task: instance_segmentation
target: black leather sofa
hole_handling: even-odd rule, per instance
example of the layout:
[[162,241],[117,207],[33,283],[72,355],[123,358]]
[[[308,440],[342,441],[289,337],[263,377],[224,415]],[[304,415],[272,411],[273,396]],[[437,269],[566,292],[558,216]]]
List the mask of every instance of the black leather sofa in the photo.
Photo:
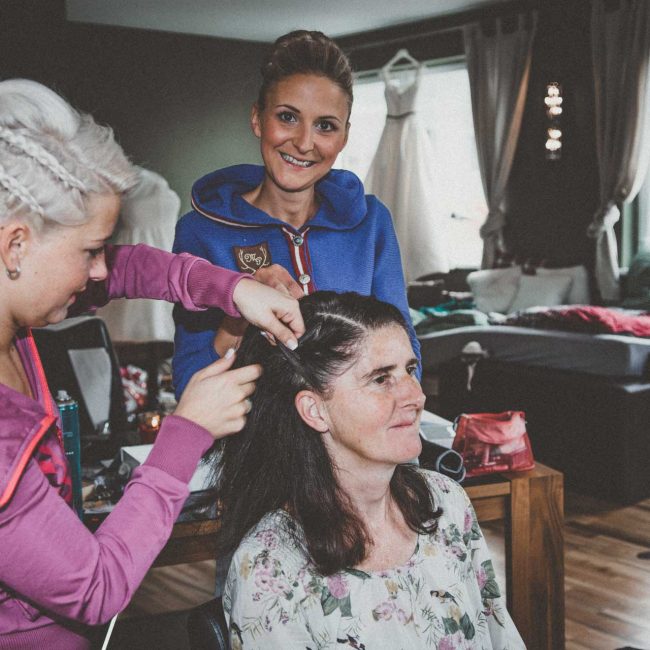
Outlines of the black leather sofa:
[[528,431],[536,459],[564,473],[566,486],[570,489],[601,498],[629,503],[650,497],[650,382],[642,378],[622,379],[487,359],[478,362],[473,379],[471,392],[467,390],[467,368],[458,359],[443,363],[437,370],[439,381],[438,414],[453,420],[460,412],[496,412],[513,409],[525,411]]

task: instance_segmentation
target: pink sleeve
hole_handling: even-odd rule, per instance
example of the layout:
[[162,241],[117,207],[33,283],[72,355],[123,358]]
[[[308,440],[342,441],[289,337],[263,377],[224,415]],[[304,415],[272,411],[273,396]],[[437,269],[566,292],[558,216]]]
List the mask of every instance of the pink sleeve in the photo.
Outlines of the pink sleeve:
[[212,307],[220,308],[228,315],[236,317],[241,316],[233,302],[233,294],[235,287],[240,280],[250,276],[224,269],[198,257],[185,253],[175,254],[142,244],[137,245],[106,246],[106,262],[110,273],[104,282],[89,283],[88,289],[78,298],[71,312],[78,313],[102,306],[114,298],[141,298],[158,299],[181,304],[188,310],[199,311]]
[[51,487],[34,461],[30,462],[12,500],[0,513],[0,535],[4,541],[0,555],[0,572],[3,584],[15,592],[17,597],[34,603],[41,610],[88,624],[102,624],[125,607],[166,541],[188,494],[187,484],[201,456],[214,442],[208,432],[183,418],[168,415],[148,461],[136,470],[117,506],[93,535]]

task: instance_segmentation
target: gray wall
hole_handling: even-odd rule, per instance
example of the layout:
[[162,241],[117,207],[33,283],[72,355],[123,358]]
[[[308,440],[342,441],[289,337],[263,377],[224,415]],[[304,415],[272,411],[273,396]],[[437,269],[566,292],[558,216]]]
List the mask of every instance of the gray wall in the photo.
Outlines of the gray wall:
[[143,31],[108,28],[75,27],[69,43],[71,60],[75,62],[78,83],[70,91],[71,99],[114,127],[126,151],[140,164],[161,173],[181,196],[183,208],[189,208],[189,194],[193,180],[206,173],[229,164],[259,161],[259,148],[249,126],[250,107],[256,96],[260,61],[267,47],[259,44]]
[[[24,75],[55,86],[74,102],[115,128],[119,139],[134,161],[163,174],[181,197],[184,210],[188,208],[192,181],[210,171],[229,164],[260,161],[257,144],[248,127],[248,115],[259,81],[258,67],[267,46],[254,43],[127,29],[66,24],[63,0],[0,0],[0,77]],[[593,92],[589,44],[589,0],[530,0],[539,4],[540,14],[526,111],[506,199],[509,224],[505,234],[513,251],[523,258],[545,259],[550,265],[592,264],[593,242],[586,237],[586,226],[595,208],[598,181],[594,160]],[[412,38],[416,30],[412,24],[339,40],[351,52],[353,64],[360,68],[378,66],[399,46],[407,46],[414,55],[424,58],[460,53],[462,46],[458,32],[447,32],[435,39]],[[543,89],[548,80],[556,80],[564,84],[566,112],[563,160],[549,164],[544,157]],[[422,22],[421,29],[433,30],[452,20],[460,23],[468,17],[453,16]],[[513,11],[520,3],[506,2],[503,10]],[[372,48],[361,47],[366,39],[378,44]]]
[[231,164],[259,161],[259,149],[248,123],[250,108],[257,91],[260,62],[268,47],[264,44],[126,29],[65,23],[62,2],[53,1],[44,14],[42,4],[32,0],[2,4],[0,15],[4,32],[0,40],[0,77],[25,76],[36,79],[59,90],[76,106],[93,114],[95,118],[114,127],[119,140],[134,162],[162,174],[181,198],[183,212],[188,208],[192,181],[210,171]]

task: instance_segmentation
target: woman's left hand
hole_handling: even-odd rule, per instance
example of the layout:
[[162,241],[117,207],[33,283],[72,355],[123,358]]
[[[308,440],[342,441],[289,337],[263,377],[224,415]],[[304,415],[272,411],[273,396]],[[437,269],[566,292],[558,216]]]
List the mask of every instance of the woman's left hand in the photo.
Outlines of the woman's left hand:
[[298,344],[297,340],[305,331],[304,324],[297,300],[259,282],[245,278],[238,282],[233,293],[233,301],[244,318],[277,339],[291,349],[295,349]]

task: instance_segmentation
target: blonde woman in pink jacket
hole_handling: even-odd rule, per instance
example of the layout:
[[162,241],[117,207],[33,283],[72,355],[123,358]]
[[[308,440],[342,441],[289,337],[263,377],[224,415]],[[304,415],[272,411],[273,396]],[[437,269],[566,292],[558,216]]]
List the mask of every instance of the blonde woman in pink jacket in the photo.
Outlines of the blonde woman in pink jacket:
[[296,301],[261,284],[189,255],[175,255],[145,246],[106,247],[117,219],[121,194],[132,186],[136,174],[109,130],[71,108],[62,98],[40,84],[25,80],[0,81],[0,549],[0,648],[88,648],[87,627],[105,622],[124,608],[168,537],[188,493],[187,485],[199,460],[215,440],[242,429],[260,368],[254,365],[232,370],[233,353],[195,374],[172,416],[166,418],[148,460],[136,471],[117,507],[93,535],[83,526],[70,507],[70,482],[56,407],[49,392],[29,328],[59,322],[73,311],[101,305],[113,298],[156,298],[180,303],[191,311],[217,307],[236,317],[243,316],[293,348],[304,329]]

